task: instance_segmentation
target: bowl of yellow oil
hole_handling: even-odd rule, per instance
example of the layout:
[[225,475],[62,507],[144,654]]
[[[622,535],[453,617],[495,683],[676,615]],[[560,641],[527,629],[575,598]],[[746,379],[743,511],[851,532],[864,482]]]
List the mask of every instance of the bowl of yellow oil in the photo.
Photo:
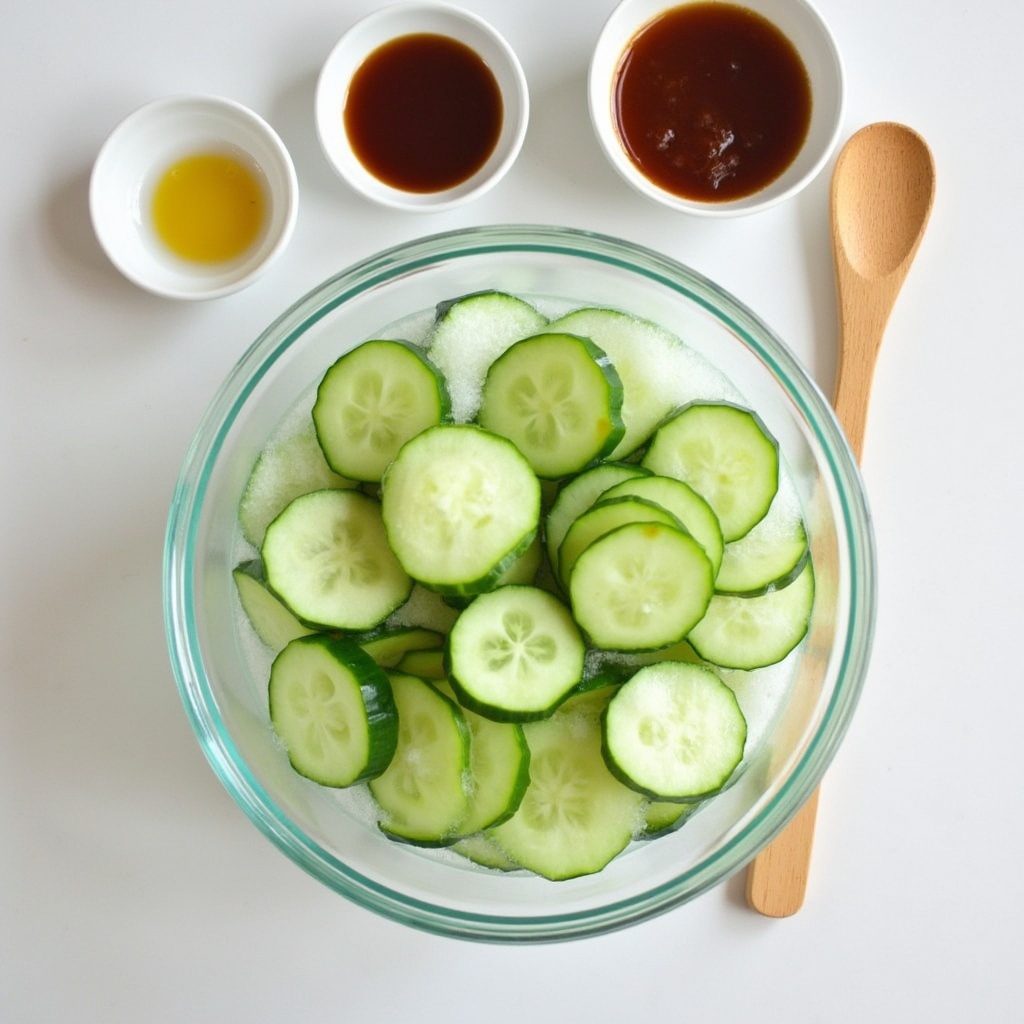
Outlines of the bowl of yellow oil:
[[286,248],[294,228],[298,205],[298,185],[292,160],[280,137],[264,119],[243,105],[223,97],[188,95],[162,98],[141,107],[118,124],[99,151],[90,180],[90,214],[100,245],[116,268],[131,281],[154,294],[177,299],[207,299],[234,293],[259,278]]

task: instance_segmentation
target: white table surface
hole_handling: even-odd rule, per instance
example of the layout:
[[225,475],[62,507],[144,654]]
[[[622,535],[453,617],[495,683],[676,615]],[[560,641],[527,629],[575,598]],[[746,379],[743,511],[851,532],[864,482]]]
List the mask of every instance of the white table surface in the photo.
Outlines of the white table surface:
[[[1024,1020],[1021,743],[1024,691],[1019,650],[1024,621],[1020,423],[1024,131],[1020,53],[1024,8],[998,0],[819,0],[846,57],[849,97],[844,137],[871,120],[904,119],[931,141],[940,174],[932,225],[892,319],[876,379],[863,467],[876,521],[881,599],[872,671],[856,719],[825,781],[810,893],[798,917],[769,921],[744,908],[740,878],[659,919],[615,935],[553,946],[515,948],[464,943],[416,933],[351,905],[304,874],[256,831],[213,776],[190,730],[167,663],[159,577],[167,506],[187,441],[221,378],[275,314],[331,273],[389,244],[447,228],[506,221],[556,223],[608,232],[658,248],[712,277],[751,306],[785,338],[827,390],[835,364],[836,326],[827,229],[827,173],[798,199],[753,218],[716,223],[672,215],[630,192],[604,161],[590,132],[583,91],[589,51],[614,0],[465,0],[502,30],[521,56],[532,90],[533,116],[523,154],[507,179],[483,200],[448,213],[412,216],[369,206],[335,178],[318,152],[311,116],[315,74],[335,39],[373,0],[182,0],[167,4],[138,0],[4,0],[0,33],[0,396],[3,422],[0,723],[0,1020],[14,1022],[319,1021],[375,1022],[707,1020],[1006,1022]],[[144,101],[181,90],[226,94],[259,110],[279,131],[295,157],[303,200],[294,241],[282,261],[249,291],[208,304],[176,304],[149,296],[120,278],[97,248],[86,210],[90,163],[113,124]]]

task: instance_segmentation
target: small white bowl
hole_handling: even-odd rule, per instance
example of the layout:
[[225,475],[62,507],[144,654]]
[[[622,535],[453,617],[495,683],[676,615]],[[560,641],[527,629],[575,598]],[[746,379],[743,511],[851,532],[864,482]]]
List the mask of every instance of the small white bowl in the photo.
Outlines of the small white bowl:
[[814,179],[833,153],[841,132],[844,101],[844,73],[840,54],[831,30],[808,0],[729,0],[736,6],[743,7],[767,19],[787,37],[800,55],[808,74],[812,100],[811,120],[805,141],[791,164],[779,177],[760,190],[741,198],[725,201],[703,201],[687,199],[665,190],[647,178],[625,152],[615,123],[615,88],[624,52],[638,32],[659,15],[696,0],[623,0],[606,21],[593,52],[589,72],[588,95],[591,120],[601,146],[615,170],[632,186],[646,196],[674,210],[709,217],[728,217],[762,211],[796,194]]
[[[281,139],[261,117],[239,103],[221,97],[182,95],[155,100],[132,113],[117,126],[102,147],[93,167],[90,183],[90,214],[99,243],[115,266],[126,278],[154,294],[177,299],[209,299],[238,291],[255,281],[285,249],[293,231],[298,209],[298,185],[293,163]],[[152,213],[154,191],[161,177],[176,161],[200,153],[218,153],[235,157],[252,171],[266,193],[266,217],[257,240],[241,255],[229,261],[213,263],[194,262],[175,255],[157,235]]]
[[[344,181],[365,197],[388,207],[413,211],[439,211],[470,201],[488,191],[509,171],[521,148],[529,120],[529,99],[526,78],[516,54],[497,31],[475,14],[441,2],[390,4],[359,20],[343,35],[326,60],[319,77],[315,102],[315,119],[319,139],[327,159]],[[466,45],[480,57],[494,75],[501,94],[503,109],[502,125],[496,145],[483,166],[469,178],[454,187],[432,192],[412,192],[391,186],[374,175],[359,161],[344,127],[344,110],[352,77],[365,60],[381,46],[402,36],[424,33],[446,36]]]

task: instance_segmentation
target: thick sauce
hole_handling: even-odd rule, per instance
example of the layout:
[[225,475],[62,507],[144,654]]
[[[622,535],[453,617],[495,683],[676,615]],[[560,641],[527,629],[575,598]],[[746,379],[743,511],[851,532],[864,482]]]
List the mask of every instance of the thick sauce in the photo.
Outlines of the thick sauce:
[[809,128],[812,98],[806,70],[794,46],[772,23],[744,7],[714,2],[698,2],[671,9],[644,27],[626,48],[615,86],[615,110],[618,132],[629,157],[652,182],[677,196],[704,201],[728,201],[758,192],[782,174],[799,152]]
[[191,262],[214,263],[229,261],[243,254],[257,239],[264,223],[266,203],[263,187],[256,173],[235,157],[219,153],[200,153],[183,158],[166,170],[157,183],[152,206],[153,222],[159,238],[176,255]]
[[503,106],[499,86],[489,67],[471,48],[449,37],[424,33],[400,37],[373,51],[353,76],[344,108],[344,126],[358,159],[376,178],[396,188],[415,193],[435,192],[456,186],[478,172],[495,148],[502,128]]

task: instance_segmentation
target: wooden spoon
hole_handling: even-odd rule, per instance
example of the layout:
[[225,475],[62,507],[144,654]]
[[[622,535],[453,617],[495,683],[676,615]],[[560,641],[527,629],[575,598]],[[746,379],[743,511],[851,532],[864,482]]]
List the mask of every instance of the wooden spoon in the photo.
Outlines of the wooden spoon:
[[[901,124],[880,121],[862,128],[848,140],[836,163],[831,184],[831,228],[840,323],[840,347],[834,406],[858,462],[862,453],[869,395],[876,361],[889,316],[923,236],[931,211],[935,186],[934,160],[926,143],[915,131]],[[747,875],[747,901],[752,908],[772,918],[795,914],[804,902],[818,798],[817,789],[789,824],[752,862]]]

